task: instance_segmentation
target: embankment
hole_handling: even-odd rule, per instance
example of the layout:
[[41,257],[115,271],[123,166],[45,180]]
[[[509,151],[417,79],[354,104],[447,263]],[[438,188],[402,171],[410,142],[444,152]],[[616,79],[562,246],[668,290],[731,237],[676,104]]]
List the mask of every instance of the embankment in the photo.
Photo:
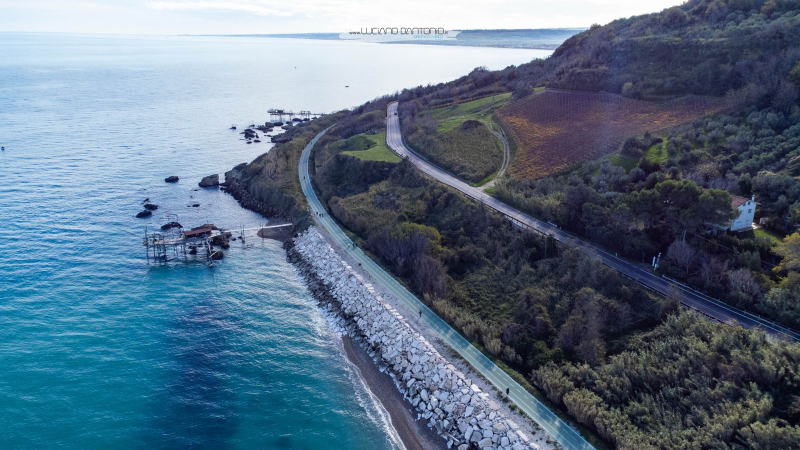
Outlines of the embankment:
[[393,308],[351,267],[340,258],[314,227],[296,237],[289,246],[289,259],[296,263],[308,281],[310,290],[325,308],[336,313],[346,321],[349,335],[366,349],[382,369],[392,377],[398,390],[416,411],[445,442],[447,446],[464,450],[469,448],[524,449],[537,447],[517,423],[500,413],[501,408],[485,392],[445,359],[425,337],[414,331],[405,318]]

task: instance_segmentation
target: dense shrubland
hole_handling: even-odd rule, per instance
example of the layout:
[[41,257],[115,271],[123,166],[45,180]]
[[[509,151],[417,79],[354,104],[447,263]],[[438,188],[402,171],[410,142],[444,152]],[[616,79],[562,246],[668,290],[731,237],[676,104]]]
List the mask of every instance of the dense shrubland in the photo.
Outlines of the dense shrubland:
[[607,160],[589,163],[557,176],[533,180],[504,179],[497,184],[496,197],[529,212],[555,222],[612,250],[641,261],[648,261],[660,251],[665,256],[662,268],[665,272],[731,304],[766,316],[793,327],[800,327],[800,308],[792,306],[798,285],[797,270],[773,270],[781,261],[773,240],[755,233],[707,235],[713,224],[726,224],[730,218],[724,209],[732,194],[747,197],[755,195],[758,205],[756,220],[763,218],[765,226],[781,235],[794,232],[800,224],[800,168],[800,116],[796,112],[788,115],[770,108],[731,115],[719,115],[699,120],[661,137],[647,135],[625,141],[620,152],[626,164],[615,164]]
[[[675,303],[644,290],[603,265],[556,243],[553,239],[524,232],[492,212],[420,174],[408,161],[378,165],[337,153],[334,140],[316,156],[316,184],[333,217],[356,235],[355,240],[444,318],[474,342],[521,373],[574,418],[618,447],[682,448],[739,446],[754,448],[786,448],[797,443],[800,400],[796,393],[800,377],[800,347],[770,342],[761,334],[710,322],[679,311]],[[676,234],[697,223],[694,213],[713,220],[728,213],[729,197],[722,191],[708,194],[701,207],[676,220],[663,213],[657,226]],[[642,207],[664,197],[676,209],[707,194],[692,182],[665,180],[650,187],[640,202]],[[800,265],[800,253],[790,263]]]
[[[319,145],[314,157],[314,184],[332,215],[356,236],[358,243],[472,341],[517,370],[578,421],[619,448],[800,448],[800,346],[767,340],[761,333],[704,321],[624,279],[615,272],[544,237],[528,234],[455,192],[420,175],[406,160],[399,163],[364,161],[342,154],[335,142],[382,127],[388,96],[346,113]],[[800,177],[798,88],[800,76],[798,7],[796,1],[695,0],[656,14],[618,20],[570,38],[551,58],[493,72],[480,68],[453,82],[404,90],[396,96],[404,132],[437,125],[424,122],[425,113],[432,108],[511,91],[513,100],[523,99],[540,86],[612,92],[645,100],[686,94],[725,95],[737,106],[725,114],[705,118],[661,135],[646,134],[623,142],[620,154],[542,179],[504,179],[495,187],[497,196],[520,208],[553,221],[622,254],[646,261],[661,251],[663,271],[736,305],[800,328]],[[301,140],[293,146],[276,146],[277,155],[261,157],[244,170],[247,190],[287,212],[300,210],[295,171]],[[783,239],[761,234],[704,234],[711,225],[725,223],[731,216],[730,195],[757,196],[760,215]]]

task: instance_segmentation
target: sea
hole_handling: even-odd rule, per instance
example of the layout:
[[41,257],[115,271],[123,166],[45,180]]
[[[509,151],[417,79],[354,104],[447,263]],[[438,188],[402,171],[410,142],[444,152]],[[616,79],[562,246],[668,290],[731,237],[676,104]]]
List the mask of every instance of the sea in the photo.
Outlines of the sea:
[[[549,51],[513,49],[425,46],[267,38],[0,33],[0,235],[0,449],[230,448],[241,449],[377,449],[402,447],[387,415],[344,356],[339,335],[319,309],[278,241],[255,238],[234,241],[223,260],[211,267],[200,261],[149,264],[142,244],[145,232],[174,219],[187,227],[210,223],[233,230],[262,226],[268,220],[239,206],[233,198],[217,189],[198,189],[200,177],[225,171],[270,150],[271,143],[246,144],[239,133],[247,124],[269,121],[268,108],[319,113],[341,110],[404,88],[452,80],[481,65],[494,70],[548,56]],[[150,218],[135,218],[146,199],[159,207]],[[177,184],[163,182],[170,174],[181,177]]]

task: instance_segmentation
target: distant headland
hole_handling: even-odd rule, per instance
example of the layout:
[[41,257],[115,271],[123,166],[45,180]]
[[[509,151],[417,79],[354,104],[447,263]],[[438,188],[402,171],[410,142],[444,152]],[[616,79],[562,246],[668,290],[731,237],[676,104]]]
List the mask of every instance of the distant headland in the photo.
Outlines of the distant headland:
[[[484,30],[462,30],[455,39],[437,40],[415,40],[388,42],[386,43],[401,44],[437,45],[464,46],[538,49],[553,50],[570,37],[587,29],[588,28],[555,28],[551,29],[506,29]],[[250,37],[296,39],[335,40],[342,40],[339,33],[292,33],[288,34],[252,34],[230,35],[213,35],[227,37]]]

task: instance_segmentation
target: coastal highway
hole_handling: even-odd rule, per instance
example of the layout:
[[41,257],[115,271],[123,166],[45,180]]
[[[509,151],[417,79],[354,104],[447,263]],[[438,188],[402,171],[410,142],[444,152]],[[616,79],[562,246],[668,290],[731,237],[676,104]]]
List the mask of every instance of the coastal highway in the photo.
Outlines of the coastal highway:
[[335,242],[359,264],[385,291],[393,294],[412,311],[422,311],[421,320],[445,343],[455,351],[486,379],[502,392],[509,388],[509,399],[521,409],[565,449],[589,449],[593,448],[580,434],[563,421],[511,378],[508,374],[498,367],[437,315],[353,244],[349,238],[329,216],[316,195],[311,184],[308,166],[311,152],[315,144],[328,130],[320,132],[304,149],[299,160],[299,176],[303,192],[307,199],[317,224],[325,229]]
[[681,284],[662,278],[643,268],[638,264],[605,251],[562,230],[555,225],[532,217],[514,208],[470,185],[431,163],[406,146],[402,138],[397,111],[398,103],[394,102],[387,107],[387,125],[386,140],[389,147],[402,158],[406,158],[422,171],[438,181],[448,185],[508,217],[517,223],[546,235],[551,235],[558,241],[576,248],[584,254],[598,258],[605,264],[646,287],[675,300],[705,315],[727,324],[738,324],[745,328],[760,328],[771,335],[800,342],[800,333],[744,311],[732,307]]

